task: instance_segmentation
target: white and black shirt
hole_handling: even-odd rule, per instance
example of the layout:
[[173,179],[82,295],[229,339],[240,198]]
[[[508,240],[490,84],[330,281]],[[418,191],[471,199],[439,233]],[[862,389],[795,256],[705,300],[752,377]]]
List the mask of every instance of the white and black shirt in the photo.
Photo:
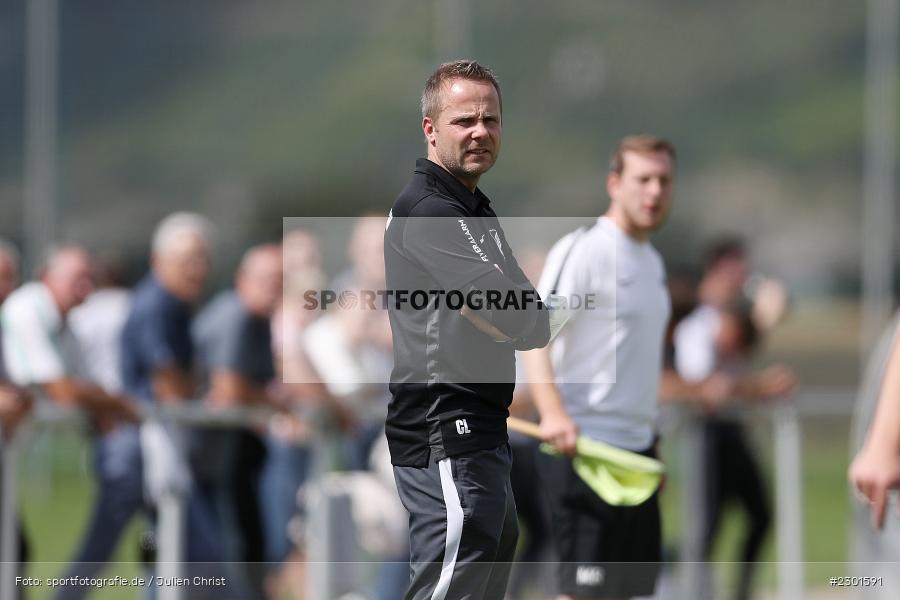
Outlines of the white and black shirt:
[[589,230],[568,235],[555,244],[547,258],[539,289],[545,299],[557,280],[556,293],[582,304],[581,309],[572,311],[572,316],[552,345],[551,354],[557,384],[567,412],[585,435],[621,448],[636,451],[644,450],[652,444],[655,434],[659,381],[662,365],[664,332],[671,310],[664,265],[660,256],[649,242],[639,242],[625,233],[610,218],[603,216]]
[[[393,336],[394,362],[390,386],[392,397],[385,427],[394,466],[425,466],[430,461],[471,451],[496,447],[507,442],[506,421],[515,381],[515,350],[544,346],[549,338],[549,314],[518,265],[488,198],[478,189],[473,193],[442,167],[426,159],[418,159],[413,178],[397,199],[389,216],[384,243],[389,314]],[[459,302],[474,293],[514,294],[517,299],[532,298],[531,302],[477,313],[515,340],[511,342],[496,342],[460,314]]]

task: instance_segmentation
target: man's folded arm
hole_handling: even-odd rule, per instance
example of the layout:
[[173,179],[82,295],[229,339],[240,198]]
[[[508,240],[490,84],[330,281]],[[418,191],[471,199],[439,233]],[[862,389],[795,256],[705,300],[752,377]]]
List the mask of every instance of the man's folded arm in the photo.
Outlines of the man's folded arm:
[[517,349],[526,350],[545,346],[550,340],[549,311],[540,300],[539,296],[530,283],[519,285],[515,283],[497,269],[479,276],[472,284],[472,289],[479,291],[484,299],[498,298],[495,303],[485,302],[483,309],[473,311],[512,340]]

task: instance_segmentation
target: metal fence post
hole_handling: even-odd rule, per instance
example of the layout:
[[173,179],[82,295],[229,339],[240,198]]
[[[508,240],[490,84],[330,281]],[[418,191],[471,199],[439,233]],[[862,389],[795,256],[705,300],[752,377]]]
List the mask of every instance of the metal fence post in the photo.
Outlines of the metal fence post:
[[801,600],[804,596],[803,531],[801,451],[801,434],[796,405],[792,402],[787,402],[780,405],[773,411],[775,440],[776,510],[776,537],[778,564],[778,592],[780,600]]
[[704,513],[704,507],[697,499],[697,491],[705,489],[704,472],[702,467],[703,445],[703,433],[698,420],[690,410],[683,410],[682,415],[683,429],[680,442],[681,480],[681,505],[682,533],[680,543],[681,565],[682,571],[680,588],[682,598],[700,598],[706,583],[711,585],[711,575],[702,555],[702,545]]
[[2,498],[0,498],[0,534],[2,538],[0,542],[0,586],[0,600],[13,600],[16,596],[16,589],[15,580],[19,558],[18,554],[17,531],[15,518],[16,508],[16,478],[17,448],[12,437],[7,438],[0,429],[0,452],[2,452]]
[[[171,491],[164,495],[158,504],[158,521],[157,572],[160,577],[171,579],[183,577],[185,510],[185,498],[177,492]],[[159,590],[159,600],[180,600],[182,588],[180,585],[162,585]],[[184,457],[183,427],[179,424],[173,423],[171,427],[173,443],[178,454]]]

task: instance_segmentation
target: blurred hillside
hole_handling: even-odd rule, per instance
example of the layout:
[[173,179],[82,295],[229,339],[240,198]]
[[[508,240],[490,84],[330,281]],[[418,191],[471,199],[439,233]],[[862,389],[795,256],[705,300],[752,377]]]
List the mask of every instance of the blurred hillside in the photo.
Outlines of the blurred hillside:
[[[601,185],[606,158],[616,139],[627,132],[650,131],[671,137],[679,148],[681,172],[673,223],[659,236],[659,244],[673,263],[690,262],[706,237],[726,229],[753,237],[757,259],[765,271],[790,279],[797,290],[816,294],[854,287],[858,261],[865,3],[835,1],[724,3],[705,1],[572,1],[552,5],[536,0],[469,3],[469,11],[437,10],[437,1],[372,0],[245,3],[234,0],[163,1],[146,3],[97,0],[89,3],[60,2],[60,231],[67,237],[141,254],[152,224],[169,209],[193,208],[213,215],[234,246],[279,232],[282,216],[350,216],[367,209],[387,210],[422,150],[417,101],[423,80],[438,61],[468,54],[495,68],[504,87],[504,150],[496,168],[481,183],[506,215],[541,216],[595,215],[606,207]],[[21,238],[24,0],[0,2],[0,234]],[[458,49],[453,55],[441,54],[441,46]]]

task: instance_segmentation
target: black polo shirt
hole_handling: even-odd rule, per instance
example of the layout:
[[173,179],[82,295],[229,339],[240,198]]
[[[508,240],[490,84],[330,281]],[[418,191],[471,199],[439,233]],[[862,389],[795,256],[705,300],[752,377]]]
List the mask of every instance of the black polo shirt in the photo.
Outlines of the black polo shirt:
[[[535,324],[528,334],[514,343],[497,342],[477,328],[459,310],[450,294],[459,299],[477,288],[476,281],[499,277],[514,290],[537,294],[517,263],[489,199],[477,188],[473,194],[450,173],[427,159],[419,159],[412,179],[396,200],[386,227],[384,247],[389,314],[393,335],[394,363],[390,386],[392,397],[385,426],[393,464],[401,466],[426,466],[429,460],[497,446],[507,442],[506,420],[515,382],[515,350],[543,346],[549,339],[549,312],[539,303],[521,304],[521,312]],[[427,305],[423,307],[423,292],[430,293]],[[418,292],[419,304],[414,303],[413,294]]]

